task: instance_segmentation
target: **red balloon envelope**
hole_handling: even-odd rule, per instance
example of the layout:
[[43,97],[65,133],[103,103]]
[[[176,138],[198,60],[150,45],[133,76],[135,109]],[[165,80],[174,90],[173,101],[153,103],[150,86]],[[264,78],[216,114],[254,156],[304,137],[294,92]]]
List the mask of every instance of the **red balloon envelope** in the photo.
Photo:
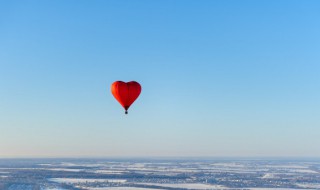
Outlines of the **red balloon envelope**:
[[127,83],[122,81],[115,81],[111,86],[111,91],[116,100],[123,106],[126,111],[125,110],[126,115],[128,113],[127,111],[133,102],[137,99],[141,92],[141,87],[139,83],[134,81],[128,82]]

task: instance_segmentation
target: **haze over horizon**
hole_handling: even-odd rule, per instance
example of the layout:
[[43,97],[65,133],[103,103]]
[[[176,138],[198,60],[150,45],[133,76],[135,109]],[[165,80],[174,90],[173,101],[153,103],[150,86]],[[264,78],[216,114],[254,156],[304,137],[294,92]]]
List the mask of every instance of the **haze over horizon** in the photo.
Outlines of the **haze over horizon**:
[[[82,1],[32,1],[0,1],[0,158],[27,157],[251,157],[320,157],[320,15],[320,1],[274,1],[194,1],[188,0],[164,1]],[[115,80],[138,81],[142,86],[142,94],[129,110],[129,114],[125,115],[123,109],[110,93],[110,86]]]

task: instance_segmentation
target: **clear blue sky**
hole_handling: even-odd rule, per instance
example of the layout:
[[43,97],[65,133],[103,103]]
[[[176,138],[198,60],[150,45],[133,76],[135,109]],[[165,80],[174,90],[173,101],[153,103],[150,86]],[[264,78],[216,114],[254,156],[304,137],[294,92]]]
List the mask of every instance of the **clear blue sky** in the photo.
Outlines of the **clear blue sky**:
[[[297,156],[320,157],[320,1],[275,0],[271,1],[194,1],[181,0],[135,1],[93,1],[0,1],[0,157],[49,157],[144,156]],[[141,83],[143,90],[139,98],[129,110],[129,115],[125,115],[122,108],[110,94],[110,84],[117,80],[129,81],[135,80]]]

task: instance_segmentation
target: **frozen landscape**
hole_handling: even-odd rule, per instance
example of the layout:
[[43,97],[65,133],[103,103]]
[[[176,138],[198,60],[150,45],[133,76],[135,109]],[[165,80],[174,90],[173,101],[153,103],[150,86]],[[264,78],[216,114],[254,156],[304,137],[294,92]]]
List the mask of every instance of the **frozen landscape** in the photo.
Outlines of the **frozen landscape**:
[[235,160],[227,159],[118,159],[0,159],[0,189],[17,190],[111,190],[145,190],[160,189],[179,190],[194,189],[198,190],[211,189],[249,189],[254,190],[275,189],[320,189],[320,161],[315,159],[301,160],[286,160],[244,159]]

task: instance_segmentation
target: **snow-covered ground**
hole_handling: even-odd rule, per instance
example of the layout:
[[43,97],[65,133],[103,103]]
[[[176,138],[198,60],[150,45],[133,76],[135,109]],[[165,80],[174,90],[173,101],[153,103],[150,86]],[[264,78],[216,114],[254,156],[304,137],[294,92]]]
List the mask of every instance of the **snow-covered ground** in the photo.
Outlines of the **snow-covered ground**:
[[76,169],[62,168],[49,168],[45,170],[57,171],[61,171],[74,172],[79,172],[84,170],[82,169]]
[[[0,182],[4,181],[11,184],[12,188],[23,187],[22,189],[33,188],[33,184],[22,184],[26,181],[36,184],[41,184],[42,190],[66,190],[65,187],[69,186],[74,188],[90,190],[140,190],[165,189],[176,188],[180,189],[209,190],[217,189],[240,190],[288,190],[293,188],[298,189],[320,189],[320,162],[308,163],[299,161],[295,162],[291,161],[237,161],[212,161],[208,160],[204,161],[188,161],[174,160],[171,162],[163,162],[139,160],[119,160],[119,162],[112,162],[108,160],[79,160],[51,161],[42,160],[37,162],[24,165],[20,162],[16,165],[11,162],[7,164],[2,164],[0,170]],[[17,176],[21,178],[21,182],[17,180]],[[43,176],[48,176],[48,178],[43,178]]]
[[128,171],[124,171],[114,170],[95,170],[94,173],[105,174],[116,174],[120,175],[121,174],[128,173]]
[[244,168],[245,166],[245,165],[237,163],[232,162],[228,163],[214,163],[210,165],[215,166],[226,168],[231,167]]
[[309,188],[320,189],[320,183],[305,183],[303,184],[300,183],[296,184],[296,185],[302,188]]
[[[57,171],[78,172],[83,171],[83,169],[78,169],[62,168],[0,168],[0,169],[5,170],[46,170]],[[0,172],[1,173],[9,173],[7,172]]]
[[[87,190],[155,190],[155,189],[146,188],[130,187],[102,187],[100,188],[90,188]],[[162,189],[158,189],[156,190],[161,190]]]
[[[287,188],[246,188],[244,189],[242,190],[297,190],[299,189]],[[237,190],[239,190],[238,188]]]
[[275,177],[274,173],[267,173],[262,177],[260,178],[265,179],[270,179],[275,178]]
[[292,169],[288,170],[289,172],[300,173],[315,173],[313,174],[317,173],[318,173],[318,172],[308,169]]
[[200,183],[186,183],[174,184],[170,184],[152,183],[137,183],[135,184],[144,185],[149,185],[163,187],[178,188],[193,189],[200,190],[217,189],[226,189],[226,187],[219,185],[202,184]]
[[127,181],[128,180],[122,179],[90,179],[74,178],[50,178],[49,181],[60,183],[72,184],[79,183],[85,183],[100,182],[117,183],[123,183]]

